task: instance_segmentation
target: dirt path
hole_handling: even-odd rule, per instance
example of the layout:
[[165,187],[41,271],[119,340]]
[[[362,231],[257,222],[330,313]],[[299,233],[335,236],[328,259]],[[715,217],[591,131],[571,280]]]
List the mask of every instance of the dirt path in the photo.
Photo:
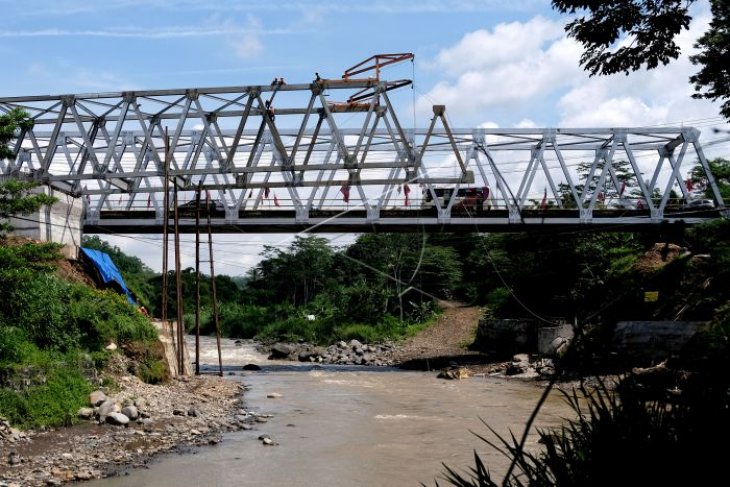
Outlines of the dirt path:
[[466,306],[461,303],[441,301],[439,303],[442,308],[443,312],[435,324],[407,340],[394,354],[394,359],[400,363],[412,362],[416,366],[427,359],[434,361],[432,367],[447,365],[449,361],[464,362],[472,362],[481,356],[478,352],[470,351],[467,347],[473,342],[478,324],[483,311],[478,307]]

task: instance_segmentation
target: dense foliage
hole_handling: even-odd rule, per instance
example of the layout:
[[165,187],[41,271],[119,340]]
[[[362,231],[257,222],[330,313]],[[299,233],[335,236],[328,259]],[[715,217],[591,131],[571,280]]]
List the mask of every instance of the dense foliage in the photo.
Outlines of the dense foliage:
[[39,426],[60,424],[69,421],[84,402],[91,386],[86,375],[106,359],[105,346],[113,342],[123,347],[127,344],[148,342],[156,338],[156,331],[149,322],[119,295],[111,291],[99,291],[82,284],[71,283],[56,276],[57,261],[61,258],[56,244],[15,243],[11,240],[0,244],[0,413],[19,426]]
[[[250,270],[242,288],[229,276],[216,276],[216,287],[222,331],[228,336],[269,340],[306,340],[318,343],[329,343],[337,339],[357,339],[375,341],[399,337],[411,332],[431,317],[436,309],[435,300],[453,298],[461,282],[462,275],[459,257],[453,248],[430,243],[424,235],[364,235],[348,249],[335,249],[322,237],[298,237],[286,248],[267,247],[259,265]],[[192,268],[181,271],[182,290],[184,294],[186,327],[191,330],[194,322],[195,272]],[[203,276],[201,283],[201,321],[204,332],[213,332],[210,276]],[[161,315],[160,275],[145,278],[157,293],[149,298],[153,314]],[[174,316],[176,303],[174,286],[170,286],[168,316]],[[174,272],[169,273],[169,282],[174,282]],[[138,277],[132,277],[131,282],[139,282]]]
[[88,248],[107,253],[124,277],[126,283],[129,289],[133,292],[135,296],[143,305],[147,305],[159,292],[155,287],[154,277],[155,273],[138,258],[134,256],[130,256],[126,254],[119,248],[110,244],[99,237],[95,235],[91,235],[82,237],[82,246]]
[[[652,69],[678,58],[680,50],[675,38],[683,31],[688,29],[691,19],[689,8],[697,0],[615,0],[598,2],[581,0],[552,0],[553,8],[563,13],[577,16],[566,25],[567,33],[581,44],[584,50],[580,62],[591,75],[600,74],[629,73],[643,68]],[[726,0],[710,0],[713,17],[707,32],[697,40],[695,47],[701,51],[689,59],[701,68],[690,80],[696,91],[694,97],[722,101],[721,112],[726,118],[730,118],[730,16],[730,3]]]
[[[447,466],[443,476],[446,483],[459,487],[617,485],[699,485],[713,483],[724,475],[722,453],[714,445],[717,439],[730,433],[730,378],[727,373],[727,363],[730,358],[730,221],[719,219],[673,236],[688,249],[688,254],[661,261],[662,252],[652,254],[650,259],[641,251],[646,247],[663,250],[667,235],[639,236],[629,234],[572,236],[563,248],[554,245],[555,258],[561,261],[572,284],[561,281],[533,248],[546,242],[525,242],[518,254],[500,255],[493,249],[492,259],[501,259],[499,266],[515,272],[512,288],[498,295],[503,299],[496,304],[505,312],[511,306],[547,311],[551,306],[528,292],[530,283],[521,282],[517,259],[528,263],[524,274],[545,271],[544,279],[551,284],[546,296],[561,297],[566,309],[575,309],[579,322],[596,321],[608,328],[620,318],[631,318],[708,320],[709,328],[695,337],[681,352],[658,367],[637,371],[621,377],[617,387],[606,388],[601,382],[597,388],[584,387],[565,396],[575,413],[561,429],[539,431],[540,447],[526,447],[515,433],[500,437],[494,430],[478,436],[505,456],[514,467],[505,479],[498,479],[476,452],[473,466],[465,472]],[[578,357],[588,349],[588,361],[558,361],[558,377],[567,370],[564,366],[576,367],[584,375],[591,373],[603,342],[590,335],[583,335],[569,355]],[[645,289],[659,290],[659,302],[644,303],[640,296]],[[511,303],[518,295],[526,299],[520,303]],[[565,264],[575,258],[575,266]]]

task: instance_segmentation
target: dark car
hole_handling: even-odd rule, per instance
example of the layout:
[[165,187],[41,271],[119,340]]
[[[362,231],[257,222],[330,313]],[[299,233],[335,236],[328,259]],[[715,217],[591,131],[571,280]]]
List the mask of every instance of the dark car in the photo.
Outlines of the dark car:
[[[224,202],[220,200],[216,199],[210,201],[211,209],[214,211],[223,212],[226,208]],[[178,206],[179,209],[189,211],[194,211],[196,207],[196,200],[193,200],[183,203]],[[201,211],[206,211],[207,203],[205,199],[200,199],[200,205]]]
[[686,210],[714,209],[715,205],[714,201],[709,199],[697,199],[688,202],[680,208]]

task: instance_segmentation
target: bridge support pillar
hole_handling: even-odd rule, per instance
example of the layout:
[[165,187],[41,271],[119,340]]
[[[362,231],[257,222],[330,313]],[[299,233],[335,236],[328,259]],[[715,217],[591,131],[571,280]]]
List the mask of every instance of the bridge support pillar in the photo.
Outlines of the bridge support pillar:
[[13,227],[12,235],[30,238],[38,241],[59,243],[63,245],[61,252],[67,258],[75,260],[78,256],[78,251],[81,244],[83,211],[83,202],[82,198],[71,196],[54,190],[46,185],[33,189],[35,193],[43,192],[58,199],[58,201],[50,207],[43,207],[36,212],[23,216],[9,218],[9,222]]

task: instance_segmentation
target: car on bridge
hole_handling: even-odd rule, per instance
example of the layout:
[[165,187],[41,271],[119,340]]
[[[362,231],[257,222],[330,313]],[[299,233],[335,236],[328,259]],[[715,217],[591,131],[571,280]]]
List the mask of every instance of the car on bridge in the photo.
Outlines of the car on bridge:
[[641,209],[641,206],[643,206],[643,201],[639,200],[634,200],[626,198],[619,198],[608,203],[607,208],[610,209],[626,209],[630,210]]
[[680,208],[683,210],[697,210],[714,209],[715,205],[714,201],[710,199],[695,199],[688,202]]
[[[186,213],[194,212],[196,207],[197,201],[195,199],[178,205],[179,210]],[[226,206],[224,202],[218,199],[210,200],[211,208],[212,212],[225,212]],[[207,201],[203,198],[201,198],[200,203],[200,207],[201,213],[205,213],[207,206]]]
[[[464,187],[457,190],[456,197],[453,207],[455,209],[469,209],[478,210],[489,209],[489,187]],[[449,203],[456,188],[434,188],[434,190],[439,206],[443,206],[444,202]],[[429,208],[434,207],[434,201],[431,192],[424,188],[424,193],[421,205],[422,208]]]

